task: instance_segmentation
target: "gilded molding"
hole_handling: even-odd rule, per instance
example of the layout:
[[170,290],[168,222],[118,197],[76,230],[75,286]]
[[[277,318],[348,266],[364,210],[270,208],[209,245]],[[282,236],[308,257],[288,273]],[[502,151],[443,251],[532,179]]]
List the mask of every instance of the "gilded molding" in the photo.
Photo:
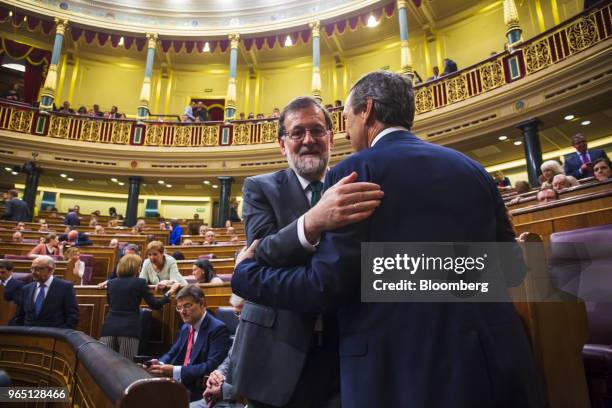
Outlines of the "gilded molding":
[[397,0],[397,8],[400,9],[404,8],[405,10],[407,7],[407,0]]
[[43,89],[43,93],[50,96],[54,96],[57,86],[57,74],[58,68],[57,64],[50,64],[48,70],[46,78],[44,84]]
[[313,38],[314,37],[320,37],[320,21],[317,20],[317,21],[308,24],[311,29]]
[[67,19],[62,19],[56,18],[54,19],[56,26],[56,34],[60,34],[60,35],[64,36],[69,23]]

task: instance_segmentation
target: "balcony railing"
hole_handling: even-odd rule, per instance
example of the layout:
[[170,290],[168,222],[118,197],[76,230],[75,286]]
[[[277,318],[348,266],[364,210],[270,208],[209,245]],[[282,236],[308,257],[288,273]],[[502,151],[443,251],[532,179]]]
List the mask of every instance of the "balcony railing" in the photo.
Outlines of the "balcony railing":
[[[57,113],[45,114],[35,108],[0,100],[0,129],[40,136],[79,141],[123,145],[165,147],[205,147],[253,145],[276,142],[279,123],[274,119],[267,119],[226,122],[183,123],[146,121],[142,123],[132,120],[95,118],[77,115],[65,115]],[[510,52],[505,51],[475,65],[434,81],[424,83],[415,87],[416,114],[422,114],[473,98],[525,78],[587,49],[608,40],[612,34],[612,4],[608,2],[601,6],[587,10],[552,29],[525,42]],[[335,108],[331,112],[334,133],[343,133],[345,129],[341,109]]]

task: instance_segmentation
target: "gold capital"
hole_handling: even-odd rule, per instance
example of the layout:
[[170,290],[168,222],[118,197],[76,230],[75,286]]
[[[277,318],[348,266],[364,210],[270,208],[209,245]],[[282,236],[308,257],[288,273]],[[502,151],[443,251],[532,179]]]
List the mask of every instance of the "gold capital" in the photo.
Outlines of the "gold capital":
[[148,47],[149,49],[153,48],[153,50],[156,46],[157,41],[159,36],[155,33],[146,33],[146,38],[148,42]]
[[504,21],[508,30],[519,28],[519,18],[515,2],[514,0],[504,0]]
[[55,18],[54,20],[56,25],[56,34],[65,35],[65,32],[68,26],[68,20],[64,19]]
[[238,44],[240,40],[240,35],[236,33],[234,34],[230,34],[229,33],[228,38],[230,41],[230,48],[232,49],[236,49],[238,48]]
[[311,27],[313,37],[320,37],[320,21],[317,20],[317,21],[310,23],[309,24],[310,29]]
[[407,0],[397,0],[397,8],[400,9],[404,8],[405,10],[407,7]]

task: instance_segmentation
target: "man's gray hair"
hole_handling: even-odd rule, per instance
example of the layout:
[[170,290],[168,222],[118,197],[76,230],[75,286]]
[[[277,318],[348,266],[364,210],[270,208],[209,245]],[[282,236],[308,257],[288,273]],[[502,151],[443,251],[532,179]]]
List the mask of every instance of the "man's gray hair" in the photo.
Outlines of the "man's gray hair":
[[245,299],[237,295],[232,293],[229,300],[230,305],[234,307],[238,307],[244,304],[245,303]]
[[37,257],[34,259],[46,261],[48,266],[53,269],[55,268],[55,261],[51,256],[45,255],[41,255]]
[[194,284],[189,284],[181,289],[176,296],[177,300],[188,297],[191,297],[195,302],[200,303],[205,302],[205,295],[203,290],[198,286]]
[[325,119],[327,129],[331,131],[333,124],[331,117],[328,111],[324,108],[321,105],[317,100],[309,96],[299,96],[290,101],[288,105],[284,107],[279,117],[278,136],[278,140],[285,136],[286,130],[284,123],[285,118],[287,114],[312,107],[314,107],[322,111]]
[[415,112],[415,104],[414,93],[411,80],[408,76],[385,71],[376,71],[365,75],[355,83],[351,89],[350,95],[350,107],[355,114],[364,111],[367,105],[368,99],[372,100],[372,108],[375,119],[387,126],[402,126],[408,129],[412,128]]

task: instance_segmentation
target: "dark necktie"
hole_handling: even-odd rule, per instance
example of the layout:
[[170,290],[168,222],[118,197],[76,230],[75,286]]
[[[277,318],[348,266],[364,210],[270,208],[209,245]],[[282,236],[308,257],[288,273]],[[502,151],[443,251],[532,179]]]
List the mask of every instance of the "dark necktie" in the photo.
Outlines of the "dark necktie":
[[192,352],[194,333],[194,329],[191,325],[189,335],[187,341],[187,348],[183,365],[184,366],[188,365],[190,360],[191,350]]
[[590,163],[590,159],[587,153],[585,152],[586,153],[581,153],[580,156],[583,163],[583,164],[588,163]]
[[311,197],[310,203],[311,207],[315,206],[317,204],[321,197],[321,193],[323,189],[323,183],[320,181],[314,181],[309,184],[309,188],[312,194]]
[[37,316],[39,315],[42,309],[43,304],[45,295],[45,286],[46,285],[42,284],[39,287],[39,292],[35,300],[35,311]]

